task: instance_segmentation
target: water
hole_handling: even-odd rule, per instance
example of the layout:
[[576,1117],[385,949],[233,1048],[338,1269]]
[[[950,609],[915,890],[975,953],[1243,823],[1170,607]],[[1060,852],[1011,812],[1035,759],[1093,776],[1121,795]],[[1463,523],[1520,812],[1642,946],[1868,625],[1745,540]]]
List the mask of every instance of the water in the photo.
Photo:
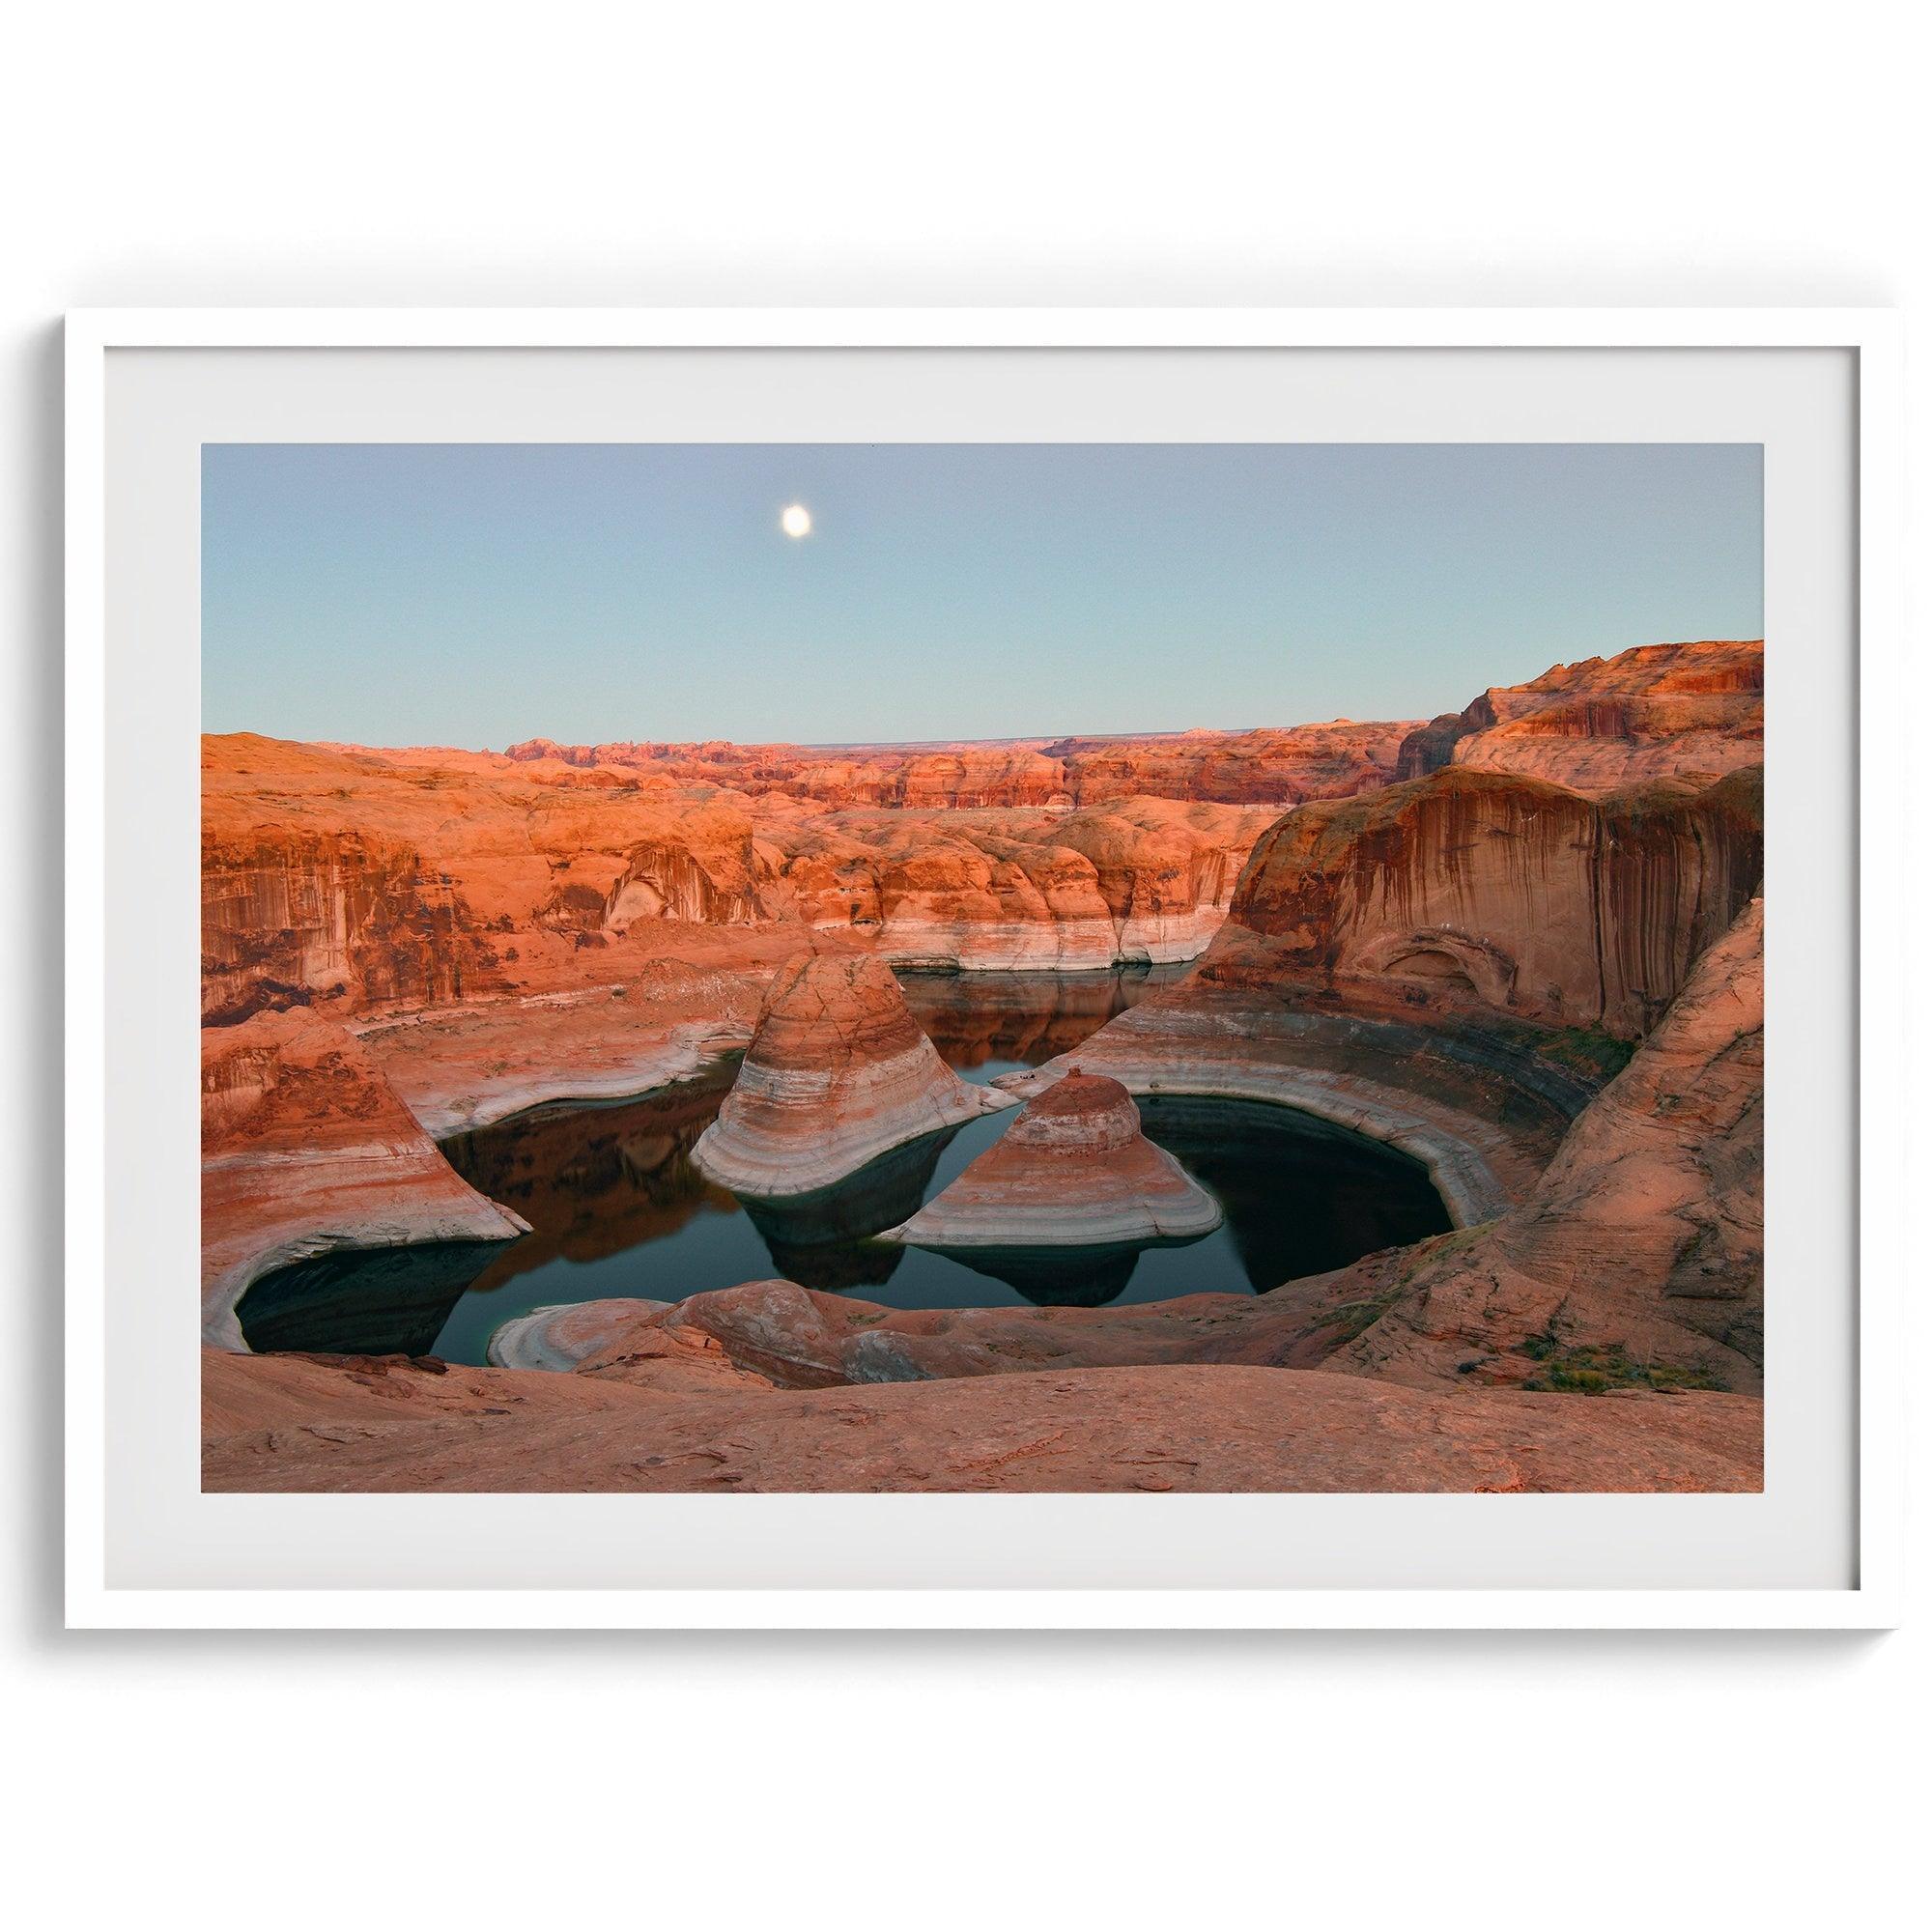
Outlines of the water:
[[[1390,1149],[1283,1107],[1169,1095],[1140,1101],[1146,1131],[1222,1202],[1223,1227],[1195,1242],[1064,1254],[1006,1253],[963,1260],[866,1238],[912,1214],[997,1139],[1012,1114],[986,1116],[887,1155],[838,1188],[780,1204],[742,1202],[693,1169],[688,1153],[728,1092],[736,1067],[727,1062],[692,1080],[625,1102],[544,1107],[445,1143],[442,1150],[470,1183],[529,1220],[534,1232],[507,1245],[450,1243],[327,1258],[270,1275],[248,1292],[238,1313],[251,1348],[422,1353],[476,1364],[498,1324],[536,1306],[614,1296],[667,1299],[773,1275],[900,1309],[1031,1303],[1080,1305],[1147,1301],[1202,1292],[1256,1293],[1448,1228],[1447,1216],[1421,1165]],[[1058,980],[1028,975],[906,976],[907,1001],[944,1057],[966,1079],[982,1083],[1065,1053],[1161,980],[1146,972]]]

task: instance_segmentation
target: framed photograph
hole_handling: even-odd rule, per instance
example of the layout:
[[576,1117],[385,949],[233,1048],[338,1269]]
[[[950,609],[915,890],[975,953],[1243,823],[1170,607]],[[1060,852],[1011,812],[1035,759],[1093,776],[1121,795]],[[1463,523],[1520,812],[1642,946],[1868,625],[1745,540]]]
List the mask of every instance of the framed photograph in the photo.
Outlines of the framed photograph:
[[68,321],[68,1598],[76,1626],[1875,1626],[1895,1619],[1900,1558],[1903,938],[1885,877],[1902,835],[1899,370],[1891,318],[1849,311],[83,311]]

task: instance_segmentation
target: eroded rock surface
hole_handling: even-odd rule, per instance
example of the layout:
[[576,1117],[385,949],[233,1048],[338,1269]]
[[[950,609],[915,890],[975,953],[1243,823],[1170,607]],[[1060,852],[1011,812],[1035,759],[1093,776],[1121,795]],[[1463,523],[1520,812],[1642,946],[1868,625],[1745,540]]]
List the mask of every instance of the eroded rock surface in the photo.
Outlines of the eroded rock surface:
[[1175,1367],[1023,1374],[917,1385],[679,1394],[596,1376],[210,1354],[204,1358],[203,1485],[208,1491],[1281,1492],[1750,1491],[1762,1486],[1757,1403],[1715,1395],[1594,1400],[1505,1392],[1416,1390],[1338,1376],[1239,1367]]
[[742,1194],[772,1198],[804,1194],[832,1185],[894,1148],[1014,1103],[1010,1095],[959,1080],[914,1022],[891,970],[874,957],[811,954],[795,957],[773,982],[733,1087],[716,1120],[694,1148],[693,1161],[706,1177]]
[[1090,1246],[1198,1237],[1220,1225],[1221,1208],[1168,1153],[1144,1137],[1136,1105],[1122,1085],[1112,1079],[1074,1069],[1028,1101],[995,1145],[980,1155],[932,1201],[878,1239],[932,1248]]
[[202,1325],[204,1341],[224,1350],[245,1348],[235,1308],[252,1281],[286,1264],[344,1247],[390,1247],[409,1243],[503,1240],[526,1230],[522,1219],[476,1192],[456,1174],[352,1036],[311,1012],[260,1012],[238,1026],[204,1030],[202,1037]]
[[673,1304],[659,1300],[618,1297],[539,1307],[502,1323],[491,1334],[486,1351],[490,1364],[499,1368],[566,1372],[609,1347],[613,1338],[649,1317],[666,1311]]

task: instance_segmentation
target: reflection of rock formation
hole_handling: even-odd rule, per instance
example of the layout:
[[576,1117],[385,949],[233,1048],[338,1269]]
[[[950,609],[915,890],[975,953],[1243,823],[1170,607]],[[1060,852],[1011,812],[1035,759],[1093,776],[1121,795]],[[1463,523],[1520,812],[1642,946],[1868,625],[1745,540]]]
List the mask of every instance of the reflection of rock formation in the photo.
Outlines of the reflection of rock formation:
[[1401,746],[1396,778],[1420,778],[1448,764],[1534,776],[1592,795],[1663,777],[1695,777],[1707,781],[1763,760],[1763,644],[1757,639],[1638,646],[1611,658],[1554,668],[1527,685],[1489,689],[1460,714],[1447,714],[1411,732]]
[[891,1151],[834,1187],[780,1200],[747,1197],[741,1205],[766,1243],[775,1265],[783,1276],[809,1288],[831,1291],[880,1285],[890,1279],[903,1260],[903,1249],[872,1239],[882,1230],[902,1220],[919,1208],[941,1155],[955,1130],[949,1130]]
[[1756,889],[1762,871],[1762,773],[1744,770],[1701,790],[1675,781],[1588,799],[1531,779],[1453,768],[1358,801],[1307,807],[1288,816],[1259,843],[1201,976],[1213,983],[1330,988],[1346,1000],[1494,1009],[1551,1025],[1599,1029],[1628,1040],[1654,1025],[1703,951],[1719,937]]
[[1097,1308],[1117,1298],[1124,1291],[1145,1249],[1154,1243],[1135,1242],[1052,1249],[1034,1247],[963,1247],[942,1250],[950,1259],[978,1273],[1001,1281],[1037,1306]]
[[716,1073],[616,1105],[542,1108],[443,1143],[450,1163],[475,1186],[516,1208],[532,1231],[478,1276],[475,1288],[490,1289],[556,1260],[588,1263],[662,1238],[706,1209],[728,1209],[731,1204],[690,1164],[690,1151],[716,1115],[727,1087],[724,1074]]
[[248,1286],[278,1267],[340,1249],[393,1249],[409,1243],[477,1242],[499,1245],[524,1230],[524,1221],[466,1184],[397,1099],[358,1042],[338,1027],[309,1012],[262,1012],[236,1026],[204,1030],[202,1037],[202,1313],[204,1340],[221,1348],[245,1346],[234,1308]]
[[257,1280],[242,1296],[236,1311],[245,1345],[256,1352],[298,1350],[328,1353],[425,1355],[431,1353],[448,1316],[478,1274],[500,1250],[499,1242],[424,1242],[396,1248],[341,1250],[274,1270]]
[[1173,1095],[1141,1098],[1143,1130],[1217,1196],[1251,1287],[1262,1293],[1297,1275],[1326,1272],[1376,1249],[1410,1243],[1449,1229],[1449,1218],[1420,1161],[1290,1107]]
[[1048,1247],[1088,1249],[1204,1236],[1220,1224],[1221,1208],[1172,1157],[1144,1137],[1134,1101],[1117,1081],[1073,1070],[1030,1100],[1001,1139],[975,1159],[937,1198],[881,1237],[952,1253],[974,1249]]
[[694,1148],[693,1162],[705,1175],[741,1195],[769,1198],[808,1194],[834,1185],[888,1151],[1012,1103],[1010,1096],[959,1081],[913,1021],[895,979],[884,963],[864,956],[800,955],[780,974],[767,997],[753,1037],[718,1119]]

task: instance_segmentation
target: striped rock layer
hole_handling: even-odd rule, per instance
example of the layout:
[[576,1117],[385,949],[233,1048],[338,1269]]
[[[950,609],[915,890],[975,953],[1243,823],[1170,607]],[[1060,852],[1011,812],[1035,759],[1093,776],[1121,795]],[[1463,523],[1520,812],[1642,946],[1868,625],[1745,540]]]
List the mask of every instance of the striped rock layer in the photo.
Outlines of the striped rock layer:
[[890,968],[870,955],[800,955],[781,969],[768,993],[736,1081],[716,1121],[694,1148],[693,1161],[707,1178],[739,1193],[770,1199],[807,1193],[835,1184],[891,1150],[923,1136],[951,1129],[979,1115],[1018,1104],[1012,1095],[959,1080],[915,1023]]
[[880,1239],[932,1247],[1091,1246],[1195,1237],[1212,1231],[1222,1221],[1220,1207],[1171,1156],[1145,1138],[1135,1102],[1118,1081],[1074,1070],[1028,1103],[1002,1139],[975,1161],[932,1202]]

